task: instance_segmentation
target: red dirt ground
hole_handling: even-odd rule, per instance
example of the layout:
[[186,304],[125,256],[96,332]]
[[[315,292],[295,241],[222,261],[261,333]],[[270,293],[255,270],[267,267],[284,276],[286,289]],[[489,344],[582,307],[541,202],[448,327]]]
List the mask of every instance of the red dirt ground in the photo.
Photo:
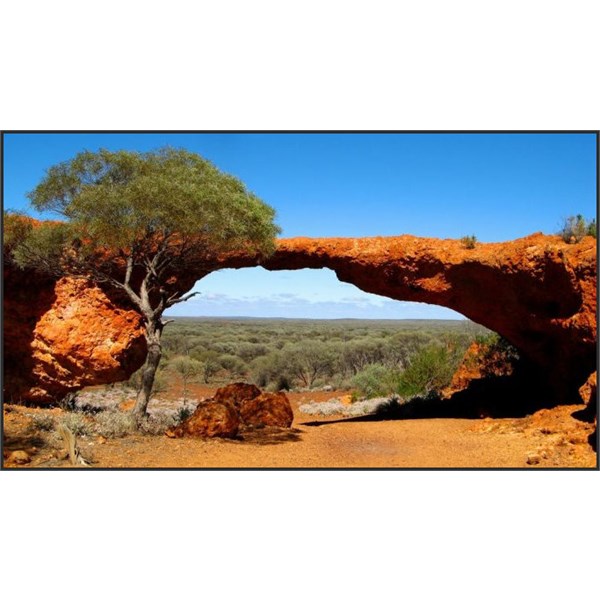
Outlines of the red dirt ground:
[[[83,455],[90,459],[92,468],[210,468],[308,468],[389,467],[422,468],[426,467],[489,468],[508,467],[595,468],[597,456],[586,441],[594,426],[570,417],[582,406],[562,406],[520,419],[424,419],[376,421],[334,417],[317,417],[300,413],[297,406],[309,401],[322,401],[341,396],[342,392],[288,393],[295,415],[292,429],[266,428],[244,433],[241,439],[171,439],[165,436],[130,435],[122,438],[108,439],[93,435],[80,438],[78,442]],[[70,463],[58,456],[56,446],[49,443],[48,433],[36,431],[32,426],[31,415],[42,412],[59,415],[60,409],[44,409],[5,405],[4,419],[5,433],[4,464],[5,468],[69,467]],[[212,396],[216,386],[193,385],[190,396],[197,398]],[[15,464],[9,455],[16,450],[25,450],[31,459],[27,464]],[[180,390],[172,389],[168,395],[162,395],[163,402],[178,397]]]

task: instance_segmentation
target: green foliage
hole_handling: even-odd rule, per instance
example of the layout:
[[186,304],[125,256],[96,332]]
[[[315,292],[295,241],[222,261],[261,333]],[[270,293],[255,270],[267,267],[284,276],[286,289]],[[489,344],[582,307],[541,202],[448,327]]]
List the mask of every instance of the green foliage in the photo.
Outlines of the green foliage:
[[168,362],[168,368],[178,374],[181,379],[183,386],[183,397],[185,400],[187,393],[187,384],[204,371],[204,365],[199,361],[188,356],[177,356]]
[[4,233],[3,242],[7,257],[10,261],[21,268],[34,267],[50,273],[61,275],[64,271],[63,253],[68,250],[72,231],[67,223],[46,222],[36,223],[35,228],[32,220],[22,213],[4,211]]
[[595,238],[597,238],[597,229],[596,220],[594,217],[588,224],[587,231],[587,235],[589,235]]
[[475,235],[470,235],[472,236],[465,236],[461,238],[461,242],[464,248],[468,249],[472,249],[476,247],[477,239]]
[[586,235],[590,235],[596,238],[596,222],[595,218],[588,221],[580,214],[574,216],[570,216],[565,219],[562,227],[558,233],[564,241],[571,244],[580,242]]
[[369,364],[355,375],[351,380],[351,384],[356,392],[356,396],[363,398],[370,398],[379,397],[391,394],[395,390],[399,374],[398,371],[391,369],[380,364]]
[[219,362],[222,368],[229,372],[231,377],[236,378],[242,377],[246,374],[247,370],[247,366],[245,362],[240,358],[234,355],[227,354],[219,357]]
[[409,397],[419,395],[426,395],[431,392],[440,390],[449,384],[464,353],[464,349],[457,346],[453,348],[445,345],[432,344],[420,350],[411,360],[407,369],[402,372],[398,380],[396,391],[403,397]]
[[200,370],[204,383],[209,383],[212,377],[218,373],[221,369],[220,358],[220,354],[214,350],[199,350],[195,349],[191,351],[191,356],[202,364]]
[[[274,223],[274,210],[248,191],[241,181],[221,171],[200,156],[183,150],[165,148],[145,153],[119,151],[82,152],[70,161],[51,167],[44,178],[28,196],[36,209],[54,211],[63,221],[45,222],[35,226],[19,221],[19,215],[6,215],[13,259],[18,265],[56,273],[87,277],[99,282],[108,282],[124,290],[153,327],[147,333],[154,334],[157,323],[165,309],[187,298],[179,290],[169,291],[165,286],[170,273],[201,267],[204,260],[209,264],[215,253],[242,249],[267,255],[274,250],[274,237],[280,230]],[[114,270],[114,260],[122,261],[122,270]],[[116,259],[106,261],[106,250]],[[134,271],[142,277],[131,277]]]
[[53,211],[74,224],[77,231],[95,245],[117,248],[128,248],[148,240],[148,235],[163,238],[172,233],[194,240],[212,249],[235,249],[250,245],[266,251],[273,249],[273,239],[279,229],[273,225],[274,211],[246,189],[240,180],[222,172],[200,156],[182,149],[163,148],[147,153],[101,150],[96,153],[82,152],[70,161],[51,167],[42,182],[28,195],[35,209]]
[[[216,358],[219,370],[210,376],[210,382],[228,383],[233,381],[250,380],[262,387],[276,390],[311,387],[328,384],[338,389],[350,389],[352,378],[370,365],[380,365],[396,375],[408,367],[411,359],[420,349],[436,341],[449,345],[456,345],[462,353],[485,328],[469,321],[374,321],[346,320],[342,321],[197,318],[178,318],[165,331],[163,338],[164,349],[169,349],[167,363],[179,354],[187,353],[191,357],[203,362],[206,356]],[[311,377],[309,365],[310,361],[317,362],[317,373]],[[306,379],[313,379],[309,386]]]

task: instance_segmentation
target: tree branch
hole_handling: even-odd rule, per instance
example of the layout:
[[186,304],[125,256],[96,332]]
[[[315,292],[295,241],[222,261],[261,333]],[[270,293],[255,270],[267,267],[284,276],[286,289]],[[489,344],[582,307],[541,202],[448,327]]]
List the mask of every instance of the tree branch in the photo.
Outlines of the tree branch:
[[188,300],[195,296],[200,294],[200,292],[191,292],[179,298],[174,298],[175,295],[173,295],[167,299],[166,304],[167,308],[175,304],[187,301]]

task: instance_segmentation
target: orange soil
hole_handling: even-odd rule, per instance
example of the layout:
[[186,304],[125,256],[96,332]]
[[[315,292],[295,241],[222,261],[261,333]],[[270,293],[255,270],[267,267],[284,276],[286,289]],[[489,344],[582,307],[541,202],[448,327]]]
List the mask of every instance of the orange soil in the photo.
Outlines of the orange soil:
[[[298,411],[298,405],[311,400],[321,401],[340,396],[340,392],[289,393],[295,417],[291,430],[268,428],[247,432],[239,440],[201,439],[135,435],[107,440],[98,436],[80,438],[79,443],[82,453],[93,460],[91,467],[102,468],[284,468],[405,467],[410,468],[443,467],[473,468],[524,467],[574,467],[595,468],[597,456],[586,441],[593,427],[571,417],[582,406],[562,406],[521,419],[452,419],[372,420],[304,415]],[[38,412],[61,413],[60,409],[36,409],[5,405],[5,459],[15,450],[26,450],[32,461],[25,465],[17,465],[6,459],[4,467],[70,467],[67,461],[57,459],[56,450],[48,444],[43,433],[32,430],[29,415]],[[210,396],[216,388],[207,386],[193,386],[193,397]]]

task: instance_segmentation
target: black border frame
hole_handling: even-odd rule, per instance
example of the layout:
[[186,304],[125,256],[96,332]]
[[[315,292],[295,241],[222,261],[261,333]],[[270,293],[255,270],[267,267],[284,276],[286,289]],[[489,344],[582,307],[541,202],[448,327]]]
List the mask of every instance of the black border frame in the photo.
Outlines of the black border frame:
[[[600,130],[72,130],[0,130],[0,197],[4,208],[4,134],[200,134],[474,134],[591,134],[596,136],[596,219],[597,223],[600,201],[600,176],[599,167],[600,145]],[[555,472],[596,471],[600,470],[600,461],[598,451],[600,432],[596,426],[596,467],[540,467],[536,468],[520,467],[329,467],[148,467],[93,467],[89,469],[82,469],[67,467],[5,468],[3,456],[0,463],[0,472],[30,472],[53,471],[92,472],[105,471],[113,472],[126,471],[151,471],[155,472],[174,471],[235,471],[239,472],[254,471],[387,471],[485,471],[495,472],[511,471],[550,471]],[[0,449],[4,450],[4,410],[0,414]],[[4,312],[3,307],[0,319],[1,328],[0,341],[4,354]],[[4,266],[2,261],[0,268],[1,279],[0,292],[4,299]],[[598,340],[598,326],[599,312],[596,304],[596,339]],[[599,361],[597,340],[596,349],[596,371],[598,371]],[[4,382],[4,362],[2,358],[1,379]],[[595,400],[597,414],[599,405],[599,397],[597,392]],[[597,252],[600,246],[597,238],[596,244]],[[2,235],[4,225],[2,215]],[[2,409],[5,403],[2,396]],[[598,277],[598,266],[595,273]]]

